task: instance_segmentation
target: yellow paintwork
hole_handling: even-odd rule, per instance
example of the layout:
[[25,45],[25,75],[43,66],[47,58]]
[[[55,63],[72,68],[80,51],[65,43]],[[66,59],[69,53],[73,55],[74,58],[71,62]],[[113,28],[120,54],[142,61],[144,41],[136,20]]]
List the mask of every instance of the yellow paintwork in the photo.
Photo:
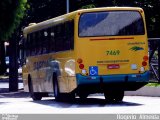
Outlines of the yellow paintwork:
[[[131,40],[113,40],[91,41],[91,39],[97,39],[128,38],[128,36],[118,36],[96,37],[78,38],[78,23],[80,15],[84,12],[104,11],[121,10],[134,10],[142,12],[142,16],[145,24],[144,11],[140,8],[122,7],[108,7],[106,8],[99,8],[80,10],[58,17],[39,23],[35,24],[24,29],[24,36],[27,37],[27,34],[46,28],[53,25],[67,21],[72,19],[75,21],[74,28],[74,50],[67,51],[63,52],[52,53],[39,56],[27,57],[27,62],[25,66],[23,66],[23,73],[24,87],[25,91],[28,91],[28,75],[30,74],[33,82],[34,92],[53,92],[53,77],[52,79],[53,72],[52,68],[50,64],[51,62],[56,60],[59,65],[59,69],[61,74],[58,77],[60,92],[70,92],[74,90],[77,86],[76,75],[78,73],[82,73],[82,69],[79,69],[79,64],[77,63],[77,59],[80,58],[83,60],[84,68],[89,74],[89,66],[99,66],[99,75],[125,74],[139,73],[140,69],[142,66],[143,57],[148,55],[148,45],[146,27],[145,25],[145,35],[133,36],[129,36],[129,38],[134,38]],[[145,44],[137,45],[144,48],[144,50],[138,51],[133,51],[129,49],[134,46],[129,43],[141,42]],[[116,56],[114,55],[107,55],[106,52],[108,50],[119,50],[120,54]],[[117,69],[108,69],[107,66],[108,64],[119,64],[121,68]],[[41,61],[45,62],[38,70],[34,68],[34,64]],[[131,64],[137,64],[137,70],[131,70]],[[145,70],[149,70],[148,64],[145,68]],[[149,65],[148,61],[147,62]]]
[[[139,73],[140,69],[142,66],[143,57],[146,56],[148,56],[148,46],[146,24],[143,10],[140,8],[113,7],[111,8],[106,8],[98,9],[98,8],[93,10],[93,11],[89,9],[84,11],[80,11],[78,12],[79,14],[85,12],[101,11],[124,10],[135,10],[140,12],[142,16],[144,23],[145,30],[145,34],[144,35],[134,36],[117,36],[95,37],[79,38],[78,36],[78,32],[75,32],[75,37],[76,35],[75,41],[76,39],[75,43],[77,51],[76,52],[77,57],[83,59],[83,63],[85,66],[85,68],[89,74],[89,66],[98,66],[99,68],[99,75],[103,75],[122,74],[126,74]],[[133,51],[129,50],[130,48],[134,46],[135,45],[127,45],[130,43],[135,43],[138,42],[142,42],[145,44],[141,45],[136,45],[145,49],[142,51]],[[106,55],[106,51],[108,50],[120,50],[120,55],[116,56]],[[121,38],[135,38],[132,40],[109,40],[91,41],[91,39],[107,39]],[[120,65],[120,69],[107,69],[107,65],[109,64],[118,64]],[[115,62],[107,63],[105,62],[108,61],[113,61],[115,60],[129,60],[129,62],[121,62],[113,63]],[[137,70],[131,70],[131,64],[135,64],[139,67],[138,68]],[[81,71],[78,64],[76,64],[76,73],[81,73]],[[76,23],[78,23],[79,17],[81,16],[77,15],[76,18]],[[150,69],[148,64],[145,68],[145,71]],[[97,61],[103,61],[103,63],[102,64],[98,64]],[[78,24],[76,24],[76,30],[74,31],[78,31]],[[149,61],[146,62],[149,64]]]

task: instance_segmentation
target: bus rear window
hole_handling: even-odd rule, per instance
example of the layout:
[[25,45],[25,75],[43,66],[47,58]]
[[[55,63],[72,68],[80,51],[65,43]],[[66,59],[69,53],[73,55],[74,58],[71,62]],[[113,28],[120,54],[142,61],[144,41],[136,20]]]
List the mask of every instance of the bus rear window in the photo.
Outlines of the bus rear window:
[[136,35],[144,35],[144,33],[145,33],[143,20],[141,14],[137,11],[111,11],[107,12],[100,12],[84,13],[80,16],[79,25],[79,37],[87,37],[104,36],[117,36]]

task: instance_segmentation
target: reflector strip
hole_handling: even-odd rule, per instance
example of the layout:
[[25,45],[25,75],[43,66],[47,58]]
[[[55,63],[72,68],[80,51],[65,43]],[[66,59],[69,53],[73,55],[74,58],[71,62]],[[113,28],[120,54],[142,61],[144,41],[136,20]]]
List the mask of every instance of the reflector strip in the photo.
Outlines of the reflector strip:
[[128,39],[129,40],[134,39],[134,37],[129,37],[127,38],[103,38],[91,39],[89,40],[91,41],[104,40],[124,40]]

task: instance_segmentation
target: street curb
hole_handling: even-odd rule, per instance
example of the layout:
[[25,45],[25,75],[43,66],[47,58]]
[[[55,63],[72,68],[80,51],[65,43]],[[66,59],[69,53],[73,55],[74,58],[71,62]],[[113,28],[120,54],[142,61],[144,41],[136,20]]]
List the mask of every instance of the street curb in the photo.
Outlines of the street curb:
[[145,86],[141,88],[136,91],[125,91],[125,95],[128,96],[147,96],[156,97],[160,97],[160,87],[153,87],[149,86]]

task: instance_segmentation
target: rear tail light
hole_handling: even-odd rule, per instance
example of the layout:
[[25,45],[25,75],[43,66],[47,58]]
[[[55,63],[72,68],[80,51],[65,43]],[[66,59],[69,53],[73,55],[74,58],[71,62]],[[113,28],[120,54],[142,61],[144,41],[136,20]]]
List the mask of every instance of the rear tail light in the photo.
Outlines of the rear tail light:
[[83,63],[83,61],[80,57],[79,59],[78,57],[77,62],[79,65],[79,69],[81,69],[81,73],[84,75],[88,75],[87,70],[83,68],[85,68],[85,67]]
[[84,67],[84,64],[80,64],[79,67],[81,69],[85,68]]
[[143,61],[142,64],[142,66],[147,66],[147,62],[145,61]]
[[83,61],[80,57],[77,61],[77,63],[81,64]]
[[149,57],[148,59],[148,56],[144,56],[143,59],[144,61],[148,61]]

